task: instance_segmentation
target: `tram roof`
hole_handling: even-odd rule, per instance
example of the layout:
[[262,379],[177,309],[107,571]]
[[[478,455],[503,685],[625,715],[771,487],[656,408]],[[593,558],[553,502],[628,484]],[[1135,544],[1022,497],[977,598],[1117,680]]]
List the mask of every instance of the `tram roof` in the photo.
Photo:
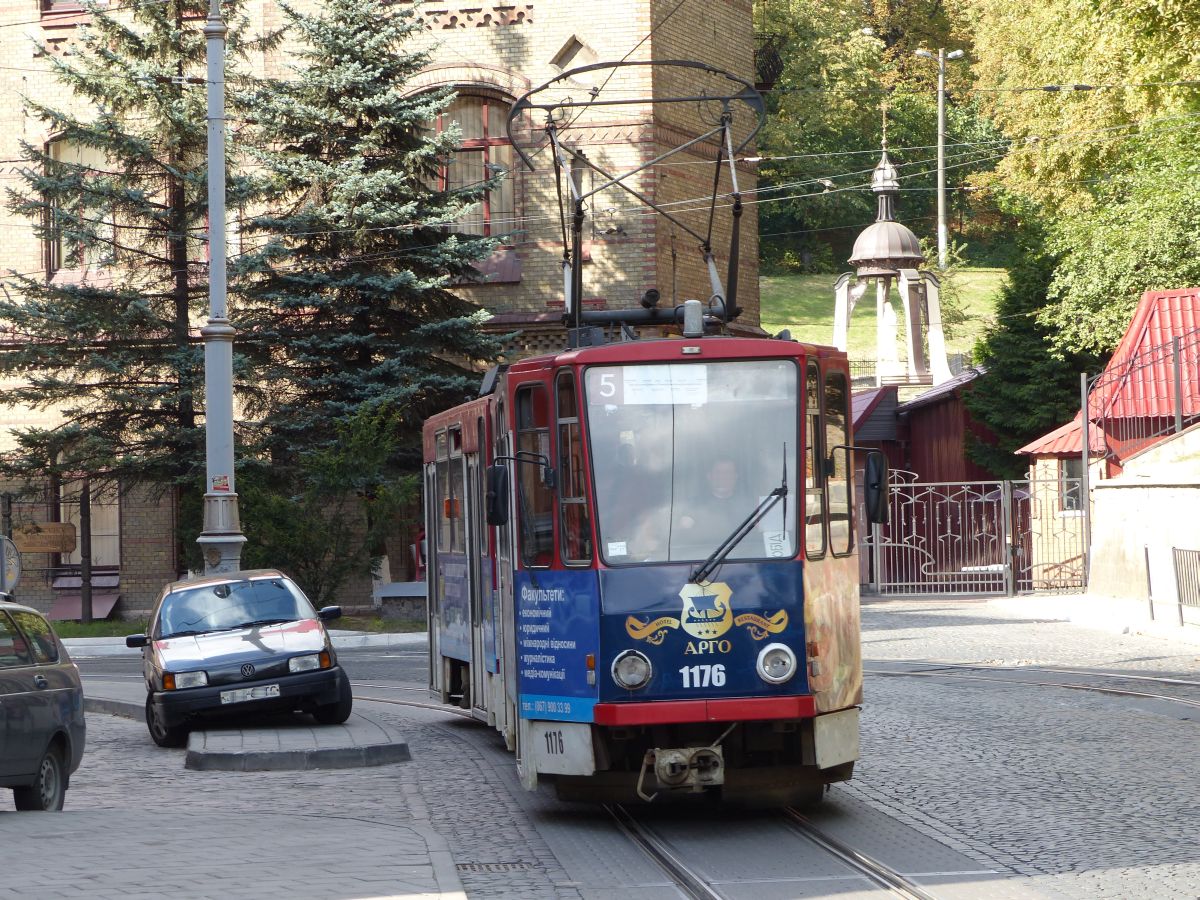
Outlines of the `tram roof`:
[[[717,359],[790,358],[811,356],[824,357],[843,355],[834,347],[770,338],[722,337],[646,339],[566,350],[523,359],[512,364],[508,373],[519,373],[569,365],[669,362],[675,361],[694,362]],[[699,348],[699,352],[684,353],[685,346]]]

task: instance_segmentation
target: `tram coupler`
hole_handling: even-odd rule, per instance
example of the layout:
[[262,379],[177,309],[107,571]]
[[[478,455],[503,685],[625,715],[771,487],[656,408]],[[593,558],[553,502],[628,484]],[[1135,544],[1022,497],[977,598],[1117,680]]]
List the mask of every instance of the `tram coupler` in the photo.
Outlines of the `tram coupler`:
[[657,748],[646,751],[637,783],[637,796],[650,803],[659,793],[647,795],[644,789],[646,775],[652,768],[659,788],[669,790],[688,790],[693,793],[698,793],[709,787],[719,786],[724,783],[724,762],[721,747],[711,746],[688,748]]

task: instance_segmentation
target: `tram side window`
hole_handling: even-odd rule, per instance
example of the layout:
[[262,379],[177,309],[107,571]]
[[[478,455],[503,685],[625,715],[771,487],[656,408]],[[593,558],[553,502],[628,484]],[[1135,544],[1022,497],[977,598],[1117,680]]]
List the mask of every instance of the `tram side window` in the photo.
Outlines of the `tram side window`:
[[829,543],[833,556],[847,556],[851,551],[853,536],[852,519],[850,450],[846,448],[850,444],[849,425],[849,394],[846,376],[843,372],[829,372],[825,382],[825,446],[832,459],[832,468],[827,477],[827,491],[829,514]]
[[451,531],[453,552],[466,553],[466,527],[464,513],[464,496],[465,492],[462,447],[462,433],[460,429],[453,429],[449,432],[450,444],[450,476],[449,480],[450,500],[445,512],[449,519]]
[[581,433],[578,410],[575,378],[572,372],[564,372],[559,375],[556,385],[558,431],[561,544],[563,560],[569,564],[585,564],[590,562],[592,554],[591,530],[585,486],[586,474],[583,466]]
[[450,482],[450,469],[447,432],[443,431],[437,434],[436,484],[437,496],[436,515],[439,526],[437,530],[437,552],[442,553],[452,552],[452,523],[446,512],[449,508],[452,497]]
[[539,384],[520,388],[516,396],[517,448],[521,461],[516,463],[518,520],[522,563],[527,567],[551,566],[553,559],[553,517],[554,495],[546,483],[543,460],[549,461],[550,447],[549,413],[546,392]]
[[826,550],[824,473],[821,419],[820,375],[816,363],[808,365],[806,377],[805,409],[806,437],[805,476],[805,491],[806,553],[809,558],[822,558]]

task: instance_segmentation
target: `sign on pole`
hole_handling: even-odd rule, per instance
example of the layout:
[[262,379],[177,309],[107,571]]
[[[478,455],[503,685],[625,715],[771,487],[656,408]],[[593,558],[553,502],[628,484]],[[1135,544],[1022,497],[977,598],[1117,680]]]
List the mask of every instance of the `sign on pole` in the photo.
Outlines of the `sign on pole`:
[[0,593],[10,594],[16,587],[20,580],[21,570],[20,554],[12,541],[6,537],[0,537]]

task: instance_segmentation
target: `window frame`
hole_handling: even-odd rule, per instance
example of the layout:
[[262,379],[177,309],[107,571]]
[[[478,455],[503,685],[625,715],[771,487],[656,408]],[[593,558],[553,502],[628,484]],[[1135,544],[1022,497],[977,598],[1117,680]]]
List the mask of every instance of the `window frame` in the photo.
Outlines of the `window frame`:
[[[556,555],[558,510],[553,490],[544,486],[544,475],[540,463],[526,454],[542,454],[550,464],[554,458],[553,432],[547,385],[539,380],[517,385],[514,394],[514,433],[516,444],[513,454],[516,479],[518,528],[516,536],[518,547],[517,557],[523,569],[549,569],[554,566]],[[548,548],[542,548],[537,541],[536,507],[531,496],[527,498],[530,515],[535,519],[532,523],[533,545],[529,547],[526,537],[525,509],[520,500],[520,493],[530,477],[536,478],[532,485],[541,484],[550,495],[549,512],[551,517]],[[523,420],[522,401],[527,396],[533,412],[530,428]],[[536,449],[528,449],[522,446],[522,437],[526,435],[533,435]],[[539,402],[544,426],[538,426],[536,411]],[[543,557],[545,562],[538,562],[539,557]]]
[[[828,500],[826,490],[824,443],[825,414],[824,409],[824,380],[821,368],[815,359],[806,363],[803,394],[804,412],[805,454],[806,460],[804,498],[804,548],[806,560],[819,560],[825,558],[829,549]],[[819,550],[812,547],[809,541],[810,518],[808,508],[809,493],[808,476],[811,470],[814,484],[820,500],[819,520],[821,537]],[[810,378],[815,378],[816,388],[816,411],[809,407],[809,388]],[[810,422],[813,426],[811,436],[809,429]]]
[[[1083,463],[1081,458],[1073,456],[1060,458],[1058,462],[1058,509],[1061,516],[1079,516],[1083,514],[1082,479],[1083,475],[1082,471]],[[1070,474],[1067,469],[1067,463],[1074,463],[1078,465],[1079,473],[1074,475]],[[1070,487],[1067,483],[1068,479],[1076,479],[1076,483]],[[1074,505],[1068,505],[1068,497],[1073,497]]]
[[[853,554],[855,545],[854,520],[854,501],[853,492],[854,480],[853,451],[846,449],[838,451],[823,446],[829,442],[824,440],[822,450],[824,459],[834,464],[834,471],[824,471],[826,535],[828,549],[834,558],[844,558]],[[821,395],[823,433],[826,439],[832,423],[829,416],[829,382],[835,378],[842,379],[842,391],[845,402],[842,411],[841,431],[843,438],[838,444],[847,447],[852,444],[851,425],[852,405],[850,380],[847,372],[835,367],[823,371]],[[845,549],[838,550],[834,544],[832,500],[830,486],[836,477],[835,451],[843,454],[847,532]]]
[[[112,233],[112,245],[107,258],[93,260],[83,257],[77,265],[67,265],[71,252],[65,247],[61,228],[56,221],[57,205],[52,204],[49,198],[43,195],[47,205],[43,217],[45,236],[42,240],[43,264],[47,280],[51,280],[60,272],[81,272],[91,269],[103,270],[115,264],[118,239],[118,225],[114,215],[105,223]],[[43,152],[47,158],[58,164],[80,165],[84,164],[66,163],[59,159],[54,159],[52,149],[55,145],[72,146],[72,142],[59,133],[47,138],[43,144]],[[82,12],[82,7],[59,7],[55,6],[52,14],[43,6],[43,15]]]
[[[559,542],[561,560],[566,567],[586,567],[591,565],[595,552],[587,487],[590,480],[584,456],[585,437],[583,432],[582,405],[576,375],[573,369],[565,368],[556,373],[554,390],[557,435]],[[589,551],[586,556],[567,555],[571,544],[567,536],[568,519],[567,506],[582,507],[582,540]],[[568,390],[574,406],[573,415],[564,415],[562,400],[564,386]],[[570,465],[573,457],[578,463],[578,470]]]
[[[515,155],[515,148],[504,130],[500,135],[492,135],[490,118],[493,105],[498,111],[500,103],[507,106],[508,102],[486,92],[467,89],[457,93],[454,100],[478,101],[482,105],[481,122],[483,137],[464,139],[455,149],[455,154],[481,152],[485,177],[493,164],[493,147],[508,146]],[[485,190],[481,203],[482,237],[494,237],[492,207],[493,194],[499,189]],[[518,215],[519,201],[515,176],[516,167],[511,161],[505,177],[513,179],[511,187],[512,199],[508,218],[515,219]],[[437,181],[438,189],[444,192],[449,190],[449,165],[445,161],[438,166]],[[435,132],[439,135],[444,134],[449,117],[449,106],[436,117]],[[513,231],[512,227],[503,227],[497,230],[502,234]],[[497,113],[498,122],[505,120]],[[505,242],[501,247],[511,246]],[[455,225],[446,226],[453,230]],[[469,235],[475,232],[462,232]]]

